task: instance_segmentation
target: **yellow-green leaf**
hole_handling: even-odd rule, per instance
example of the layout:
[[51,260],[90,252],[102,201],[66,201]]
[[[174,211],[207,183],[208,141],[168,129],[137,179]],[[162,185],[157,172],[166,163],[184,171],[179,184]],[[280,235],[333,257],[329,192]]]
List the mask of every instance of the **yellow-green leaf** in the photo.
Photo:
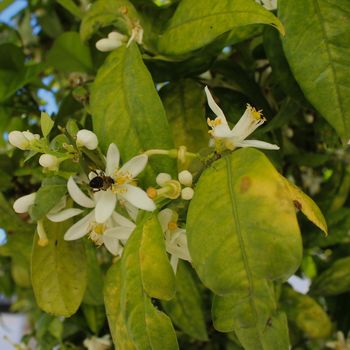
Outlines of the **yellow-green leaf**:
[[321,211],[314,201],[307,195],[303,192],[295,185],[286,179],[287,178],[282,177],[285,182],[288,189],[289,189],[290,195],[295,204],[296,208],[300,209],[305,216],[318,227],[327,235],[328,234],[328,230],[326,221]]

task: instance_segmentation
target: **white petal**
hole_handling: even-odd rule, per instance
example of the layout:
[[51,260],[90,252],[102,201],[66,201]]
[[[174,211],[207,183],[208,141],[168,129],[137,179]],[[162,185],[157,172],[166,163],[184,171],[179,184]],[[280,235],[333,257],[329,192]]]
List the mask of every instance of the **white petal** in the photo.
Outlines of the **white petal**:
[[87,234],[89,232],[90,224],[94,219],[94,211],[91,211],[90,213],[81,219],[69,228],[66,232],[64,236],[65,241],[66,240],[75,240],[80,238]]
[[13,208],[16,213],[26,213],[30,210],[29,209],[34,203],[36,195],[36,192],[29,194],[21,197],[16,200],[13,205]]
[[123,216],[116,212],[113,212],[112,214],[112,218],[117,225],[128,227],[132,229],[134,229],[136,225],[134,223]]
[[144,155],[139,155],[134,157],[127,162],[120,168],[119,172],[125,174],[129,173],[130,174],[132,178],[134,178],[143,171],[147,164],[148,158],[148,156],[143,154]]
[[134,228],[126,227],[118,226],[120,227],[116,227],[108,229],[104,232],[103,236],[108,235],[106,236],[113,237],[119,240],[127,240],[130,236],[131,234],[134,230]]
[[170,262],[171,265],[175,274],[176,274],[177,268],[178,263],[179,259],[177,256],[173,255],[171,255]]
[[47,214],[47,218],[51,221],[56,222],[61,222],[78,215],[83,212],[83,210],[75,208],[69,208],[55,213],[51,213],[51,211]]
[[212,136],[218,138],[226,138],[231,136],[232,134],[232,132],[229,127],[228,124],[224,124],[224,123],[214,127],[212,131]]
[[95,45],[97,46],[96,47],[99,51],[106,52],[111,51],[118,48],[124,43],[119,40],[115,40],[106,38],[105,38],[98,40]]
[[156,207],[154,203],[147,195],[143,190],[137,187],[130,185],[127,184],[123,186],[126,190],[126,191],[120,194],[123,198],[131,203],[131,204],[140,209],[148,211],[152,211],[156,209]]
[[274,144],[268,143],[263,141],[255,140],[245,140],[238,143],[235,145],[238,147],[253,147],[262,149],[275,150],[279,150],[280,148],[280,147]]
[[117,169],[118,169],[120,160],[120,155],[118,147],[113,143],[111,143],[107,151],[106,160],[106,168],[105,172],[107,176],[114,176]]
[[135,206],[130,203],[126,201],[124,202],[124,206],[128,213],[131,219],[132,219],[135,223],[138,215],[139,209],[135,207]]
[[118,238],[116,238],[108,232],[107,231],[102,235],[103,242],[108,251],[114,255],[121,255],[122,250],[122,246],[121,246]]
[[164,231],[165,233],[168,229],[168,226],[174,215],[173,210],[167,208],[159,212],[158,216],[158,220],[161,225],[163,233]]
[[98,223],[102,223],[106,222],[113,212],[114,211],[117,199],[115,194],[112,191],[108,190],[104,192],[103,192],[96,204],[95,211],[95,216],[96,220]]
[[114,40],[115,41],[119,40],[120,41],[127,41],[127,37],[124,35],[116,31],[113,31],[108,34],[108,39]]
[[205,87],[205,91],[207,98],[208,104],[211,109],[217,117],[221,118],[222,122],[225,124],[227,124],[226,118],[223,112],[220,108],[216,103],[213,98],[207,86]]
[[88,208],[94,208],[95,206],[95,202],[84,193],[83,193],[74,180],[73,177],[70,177],[67,184],[68,191],[70,195],[75,202],[83,207]]

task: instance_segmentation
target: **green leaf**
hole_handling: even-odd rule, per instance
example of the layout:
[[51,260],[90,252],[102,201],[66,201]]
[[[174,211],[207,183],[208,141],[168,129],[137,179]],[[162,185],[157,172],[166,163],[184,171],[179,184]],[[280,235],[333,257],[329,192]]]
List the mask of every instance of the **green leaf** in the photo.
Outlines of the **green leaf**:
[[330,336],[332,329],[332,324],[327,314],[319,304],[312,298],[310,296],[301,294],[290,288],[284,288],[281,297],[281,302],[286,313],[289,321],[293,323],[311,339],[326,338]]
[[57,2],[72,14],[81,20],[83,16],[82,13],[82,12],[79,7],[75,4],[73,0],[57,0]]
[[59,201],[65,195],[67,191],[66,180],[60,177],[56,176],[52,176],[44,179],[40,188],[37,192],[34,203],[31,209],[30,214],[33,220],[37,220],[43,218]]
[[40,123],[43,136],[46,137],[48,136],[54,125],[54,122],[49,116],[46,112],[42,112],[41,115],[41,119]]
[[137,228],[134,235],[138,237],[139,241],[135,242],[135,247],[129,248],[139,252],[140,266],[140,271],[142,278],[142,284],[145,291],[150,297],[165,300],[171,299],[175,293],[175,276],[166,253],[164,237],[161,227],[155,214],[151,215],[148,215]]
[[83,302],[90,305],[94,305],[94,306],[103,304],[103,288],[104,282],[102,273],[101,268],[97,259],[96,252],[96,248],[91,241],[85,241],[85,249],[87,261],[87,285],[84,297]]
[[[274,343],[279,344],[275,338],[281,338],[282,344],[287,344],[283,315],[277,315],[274,292],[268,281],[287,279],[300,265],[302,254],[302,244],[294,206],[284,181],[263,153],[254,149],[247,148],[239,150],[215,162],[201,176],[195,190],[195,194],[189,206],[187,226],[188,242],[193,265],[204,284],[220,297],[233,301],[231,316],[234,329],[239,339],[247,348],[264,349],[279,349]],[[267,326],[270,332],[264,331]]]
[[282,178],[285,182],[287,187],[294,202],[296,207],[301,210],[304,215],[327,235],[328,231],[327,224],[323,215],[321,211],[314,201],[307,195],[303,192],[296,186],[292,183],[283,177]]
[[49,242],[47,246],[43,247],[38,245],[38,235],[35,235],[33,246],[31,272],[32,282],[35,298],[39,307],[46,312],[54,315],[68,317],[74,314],[77,310],[83,298],[86,286],[86,262],[84,246],[82,241],[65,241],[63,238],[64,233],[72,224],[71,219],[61,223],[55,223],[45,220],[44,225]]
[[194,152],[199,150],[208,146],[209,137],[208,136],[208,130],[205,115],[205,104],[204,91],[201,85],[190,79],[184,79],[167,85],[161,89],[160,93],[168,118],[176,147],[184,145],[190,150]]
[[263,32],[264,46],[265,51],[268,59],[269,59],[272,69],[272,74],[275,80],[283,90],[287,96],[289,95],[300,101],[304,102],[305,99],[299,86],[295,80],[293,76],[286,58],[283,51],[282,43],[277,31],[270,27],[265,27]]
[[65,32],[58,37],[55,41],[51,49],[48,54],[47,59],[49,64],[56,68],[56,69],[65,73],[78,72],[86,72],[90,73],[93,72],[93,65],[91,56],[90,51],[88,47],[82,43],[78,33],[74,32]]
[[178,266],[176,276],[176,294],[174,298],[168,301],[163,301],[162,305],[167,314],[171,317],[172,320],[183,332],[196,339],[204,341],[208,341],[208,338],[205,321],[205,316],[203,310],[203,301],[201,295],[191,271],[189,265],[183,261],[180,260]]
[[[278,5],[279,15],[285,26],[286,32],[283,42],[285,54],[295,77],[306,97],[323,116],[335,129],[345,142],[350,138],[350,100],[348,96],[350,85],[349,79],[350,73],[350,38],[348,34],[350,30],[350,16],[348,0],[297,0],[292,2],[287,0],[281,0]],[[309,25],[304,25],[306,17]]]
[[83,312],[89,328],[94,334],[98,334],[104,325],[106,316],[105,315],[105,310],[104,306],[98,306],[85,304],[83,303],[81,307],[81,308]]
[[[153,83],[152,79],[143,62],[137,45],[133,44],[128,48],[123,46],[112,52],[99,70],[91,89],[91,109],[94,129],[100,141],[102,148],[106,149],[111,142],[116,143],[119,147],[124,161],[145,150],[154,148],[169,149],[173,148],[169,126],[162,104]],[[166,157],[158,157],[155,161],[151,159],[150,163],[157,173],[164,171],[174,172],[174,162]]]
[[136,348],[141,349],[166,349],[173,350],[178,349],[176,336],[170,320],[165,314],[155,308],[152,303],[151,298],[154,297],[165,299],[169,299],[175,292],[175,280],[174,275],[165,251],[165,245],[163,235],[155,214],[147,214],[142,221],[140,221],[126,244],[121,261],[120,290],[120,308],[122,315],[122,321],[126,327],[128,336],[132,339]]
[[120,272],[121,262],[119,259],[108,271],[106,277],[104,289],[104,297],[106,312],[107,317],[114,344],[122,349],[128,350],[132,350],[136,349],[136,348],[128,334],[127,326],[123,319],[122,312],[120,308],[120,291],[121,279]]
[[350,257],[346,257],[338,260],[334,262],[331,266],[320,274],[313,282],[311,286],[311,293],[319,295],[337,295],[345,292],[350,291]]
[[210,43],[220,35],[231,30],[236,27],[250,25],[259,23],[273,25],[282,33],[284,32],[283,26],[277,18],[271,13],[253,1],[240,0],[232,1],[222,1],[216,2],[214,7],[212,2],[208,0],[183,0],[179,4],[164,33],[159,37],[158,48],[162,54],[171,55],[179,55],[187,53],[200,48]]
[[137,21],[138,17],[137,13],[133,5],[127,0],[100,0],[93,3],[86,14],[85,14],[80,27],[80,35],[83,41],[86,41],[90,36],[101,28],[106,26],[113,25],[120,32],[127,34],[129,29],[125,20],[126,15],[130,21]]

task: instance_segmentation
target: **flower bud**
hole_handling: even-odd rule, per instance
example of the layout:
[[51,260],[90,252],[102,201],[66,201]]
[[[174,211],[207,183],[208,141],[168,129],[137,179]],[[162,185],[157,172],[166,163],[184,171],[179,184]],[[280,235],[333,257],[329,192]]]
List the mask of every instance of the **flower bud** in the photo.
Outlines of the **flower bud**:
[[98,144],[98,140],[96,134],[91,131],[86,129],[81,129],[83,130],[79,130],[77,134],[77,138],[76,142],[78,146],[83,146],[90,150],[94,150],[97,148]]
[[163,187],[166,183],[167,182],[171,180],[171,178],[170,174],[166,173],[159,173],[156,178],[156,182],[159,186]]
[[59,161],[57,157],[53,155],[47,154],[42,154],[39,159],[39,164],[43,167],[48,169],[49,170],[56,170],[58,169]]
[[185,200],[190,200],[192,199],[194,194],[194,190],[190,187],[186,187],[182,189],[181,194],[181,198]]
[[22,132],[18,131],[13,131],[11,132],[10,132],[8,137],[10,144],[22,150],[27,150],[30,142],[28,140],[23,134]]
[[29,131],[23,131],[22,133],[26,139],[30,142],[34,140],[38,140],[40,139],[40,135],[38,134],[34,134]]
[[180,183],[186,186],[192,186],[193,177],[191,173],[187,170],[182,170],[178,175],[178,179]]
[[108,38],[104,38],[97,41],[96,43],[96,47],[99,51],[106,52],[116,49],[122,45],[127,41],[127,37],[124,35],[120,33],[116,32],[113,32],[109,33]]
[[30,208],[34,203],[36,195],[36,192],[29,194],[21,197],[16,200],[13,205],[13,208],[16,213],[20,213],[20,214],[28,212]]

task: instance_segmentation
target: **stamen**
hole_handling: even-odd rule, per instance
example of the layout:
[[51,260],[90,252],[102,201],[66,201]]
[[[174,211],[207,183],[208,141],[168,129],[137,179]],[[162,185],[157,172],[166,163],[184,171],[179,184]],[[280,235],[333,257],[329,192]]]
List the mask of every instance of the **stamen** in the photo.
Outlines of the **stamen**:
[[176,222],[170,221],[168,224],[168,228],[171,232],[172,231],[174,230],[178,227]]

